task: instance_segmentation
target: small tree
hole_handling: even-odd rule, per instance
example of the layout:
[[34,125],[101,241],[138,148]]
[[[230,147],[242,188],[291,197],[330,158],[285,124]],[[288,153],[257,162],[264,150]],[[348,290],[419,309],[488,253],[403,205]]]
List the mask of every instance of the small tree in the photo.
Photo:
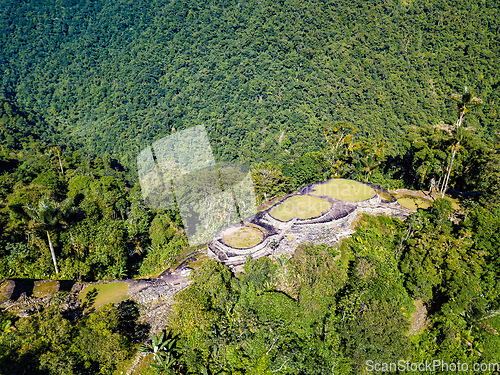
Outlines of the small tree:
[[175,344],[177,340],[177,336],[172,336],[170,332],[166,335],[164,330],[160,335],[153,335],[151,344],[143,344],[139,346],[139,351],[148,354],[153,354],[157,364],[152,364],[152,367],[156,368],[160,373],[173,373],[173,368],[177,363]]

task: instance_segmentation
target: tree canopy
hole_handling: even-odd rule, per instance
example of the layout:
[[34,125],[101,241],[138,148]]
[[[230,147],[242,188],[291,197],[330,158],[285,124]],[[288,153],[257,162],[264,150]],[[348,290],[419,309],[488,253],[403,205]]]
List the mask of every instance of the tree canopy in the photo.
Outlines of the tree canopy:
[[399,140],[406,125],[423,126],[456,120],[455,106],[446,98],[466,86],[478,93],[486,104],[469,115],[468,123],[481,134],[491,134],[499,125],[499,4],[494,0],[452,1],[299,1],[190,1],[91,1],[76,0],[65,4],[42,1],[17,3],[6,2],[0,21],[0,66],[3,72],[0,88],[21,107],[31,109],[43,115],[46,122],[58,130],[65,142],[87,153],[101,155],[108,153],[134,171],[136,156],[143,147],[174,131],[202,124],[206,125],[217,159],[225,161],[238,160],[249,163],[273,159],[281,162],[292,156],[321,150],[323,139],[319,134],[324,124],[347,122],[358,128],[363,139],[384,138],[393,152],[401,147]]

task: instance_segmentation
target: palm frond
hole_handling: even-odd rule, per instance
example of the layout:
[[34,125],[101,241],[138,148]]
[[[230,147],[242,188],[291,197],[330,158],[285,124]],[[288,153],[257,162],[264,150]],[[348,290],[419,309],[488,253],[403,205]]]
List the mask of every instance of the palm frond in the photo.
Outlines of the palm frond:
[[138,347],[138,351],[144,353],[153,353],[153,349],[148,345],[142,344]]
[[490,310],[492,311],[488,311],[488,314],[481,318],[479,321],[486,320],[494,317],[498,315],[500,315],[500,310]]
[[469,102],[469,105],[473,107],[475,107],[479,106],[483,104],[483,100],[482,99],[477,97],[473,97]]
[[39,219],[38,210],[28,204],[28,205],[23,206],[23,209],[27,216],[31,219],[35,221],[36,221]]
[[451,94],[451,99],[460,104],[462,104],[463,103],[462,99],[462,95],[458,94]]
[[486,332],[496,336],[497,334],[498,336],[498,331],[489,324],[486,323],[482,321],[477,321],[473,323],[480,328]]

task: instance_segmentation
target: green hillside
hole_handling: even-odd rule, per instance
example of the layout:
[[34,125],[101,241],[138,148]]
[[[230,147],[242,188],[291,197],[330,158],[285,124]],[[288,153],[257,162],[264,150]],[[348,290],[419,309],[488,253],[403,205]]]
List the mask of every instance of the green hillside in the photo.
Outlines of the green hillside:
[[[417,364],[438,360],[445,364],[462,364],[459,371],[489,374],[498,374],[500,351],[500,2],[493,0],[283,1],[37,0],[0,0],[0,303],[0,374],[86,375],[91,374],[339,374],[346,375],[379,373],[380,363]],[[144,147],[172,132],[205,124],[217,161],[240,161],[249,164],[259,210],[268,209],[296,191],[352,201],[352,194],[369,194],[349,179],[367,183],[413,209],[407,220],[362,214],[352,222],[350,239],[325,231],[324,239],[339,241],[335,246],[305,244],[272,258],[248,259],[241,274],[207,257],[204,246],[190,247],[179,209],[158,209],[145,202],[137,179],[136,157]],[[261,240],[261,231],[228,231],[222,241],[243,249]],[[214,181],[227,189],[242,170],[218,163]],[[81,292],[82,301],[68,292],[71,284],[105,280],[121,281]],[[184,191],[199,192],[207,179],[190,177],[192,183],[175,190],[177,206],[184,208]],[[219,213],[216,199],[203,201],[204,225]],[[182,286],[185,269],[192,268],[190,285],[173,296],[167,288]],[[42,300],[33,299],[21,280],[32,286],[35,298],[59,288],[55,295]],[[277,207],[294,217],[293,196]],[[97,288],[121,288],[120,295],[97,293]],[[138,302],[125,299],[125,291],[139,295]],[[299,209],[313,216],[311,204]],[[336,184],[318,184],[335,177]]]
[[433,125],[442,120],[450,122],[455,120],[455,106],[447,98],[466,84],[480,95],[486,104],[468,118],[469,125],[488,131],[499,126],[500,4],[494,0],[452,1],[260,1],[83,1],[3,1],[0,17],[0,88],[20,106],[40,113],[63,134],[65,141],[92,154],[109,153],[131,167],[140,148],[173,131],[199,124],[206,125],[218,159],[251,162],[272,158],[282,162],[291,155],[318,150],[323,139],[318,130],[322,125],[342,121],[354,124],[362,135],[389,138],[392,151],[401,147],[398,143],[406,125]]

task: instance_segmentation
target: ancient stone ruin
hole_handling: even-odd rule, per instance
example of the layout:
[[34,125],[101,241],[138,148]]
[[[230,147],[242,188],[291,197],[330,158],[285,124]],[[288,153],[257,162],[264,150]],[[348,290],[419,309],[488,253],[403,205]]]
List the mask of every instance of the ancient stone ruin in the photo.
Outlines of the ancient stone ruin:
[[[388,192],[379,186],[372,184],[363,184],[373,190],[373,196],[365,200],[359,201],[349,201],[337,199],[324,195],[320,195],[314,190],[320,185],[330,183],[334,178],[325,182],[304,186],[296,193],[286,197],[286,199],[218,233],[208,245],[209,255],[229,266],[235,271],[242,271],[242,266],[249,258],[256,259],[265,256],[277,257],[284,253],[290,255],[301,244],[305,243],[335,245],[341,238],[350,236],[353,232],[351,225],[354,219],[361,213],[397,217],[403,220],[409,216],[411,211],[399,205],[396,199]],[[292,197],[306,195],[318,197],[328,201],[332,204],[329,209],[318,216],[304,219],[294,217],[287,221],[282,221],[274,217],[271,213],[276,206],[284,203]],[[256,245],[246,248],[235,248],[225,243],[224,239],[229,232],[242,227],[251,227],[256,228],[262,232],[262,240]]]

